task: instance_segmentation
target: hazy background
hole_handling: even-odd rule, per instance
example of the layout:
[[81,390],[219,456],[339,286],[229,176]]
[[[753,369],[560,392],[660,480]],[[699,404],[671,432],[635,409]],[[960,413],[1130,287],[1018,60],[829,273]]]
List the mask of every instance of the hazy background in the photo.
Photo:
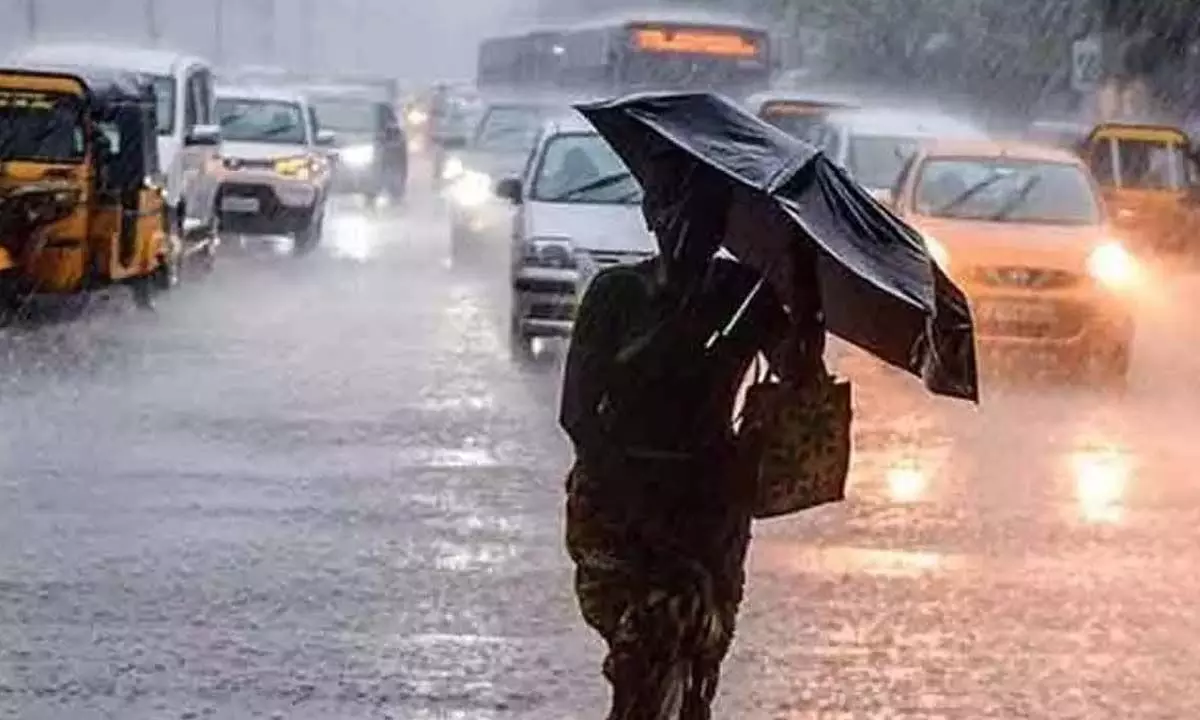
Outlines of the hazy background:
[[107,38],[142,44],[151,41],[156,25],[162,46],[190,50],[226,63],[279,64],[301,68],[316,67],[342,71],[362,70],[422,81],[440,78],[468,78],[473,76],[475,47],[480,36],[494,29],[533,18],[539,0],[273,0],[91,0],[0,0],[0,52],[6,52],[28,41],[30,4],[35,8],[37,33],[43,37]]

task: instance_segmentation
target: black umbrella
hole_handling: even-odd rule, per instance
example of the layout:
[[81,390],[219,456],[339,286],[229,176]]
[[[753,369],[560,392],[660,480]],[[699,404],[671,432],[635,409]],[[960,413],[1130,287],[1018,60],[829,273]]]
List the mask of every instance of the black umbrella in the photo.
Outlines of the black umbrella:
[[922,380],[935,393],[979,401],[972,318],[964,295],[933,261],[920,234],[877,201],[816,149],[767,124],[723,98],[707,93],[651,93],[575,106],[620,155],[648,193],[661,184],[679,180],[660,171],[664,166],[676,170],[706,166],[730,182],[733,192],[725,247],[735,256],[759,269],[787,297],[791,297],[791,250],[795,243],[811,242],[817,247],[821,297],[828,330]]

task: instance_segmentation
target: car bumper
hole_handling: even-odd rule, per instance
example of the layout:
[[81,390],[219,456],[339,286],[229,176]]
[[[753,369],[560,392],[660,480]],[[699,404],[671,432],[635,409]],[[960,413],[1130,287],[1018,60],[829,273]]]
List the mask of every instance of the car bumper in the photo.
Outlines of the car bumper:
[[543,268],[521,268],[513,278],[513,296],[515,319],[521,333],[529,337],[570,337],[577,302],[578,272],[574,270]]
[[1002,295],[973,294],[968,290],[971,300],[977,342],[983,351],[1070,354],[1085,354],[1093,349],[1127,344],[1132,341],[1136,324],[1127,299],[1101,292],[1073,295],[1038,296],[1034,294]]
[[221,183],[216,194],[216,204],[221,230],[249,234],[288,234],[300,231],[308,226],[317,210],[322,192],[316,185],[299,183],[266,183],[247,181],[226,181]]

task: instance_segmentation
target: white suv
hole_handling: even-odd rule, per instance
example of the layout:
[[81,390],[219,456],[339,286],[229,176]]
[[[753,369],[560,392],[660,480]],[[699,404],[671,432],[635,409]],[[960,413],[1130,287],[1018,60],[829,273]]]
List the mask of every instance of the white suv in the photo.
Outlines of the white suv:
[[550,121],[543,129],[522,177],[506,177],[497,184],[496,193],[517,205],[513,228],[510,271],[512,293],[510,335],[514,349],[527,353],[534,337],[569,337],[578,295],[592,276],[602,268],[619,263],[633,264],[656,254],[656,245],[641,216],[641,188],[618,156],[592,126],[576,115]]
[[216,107],[223,143],[218,170],[217,211],[222,232],[243,235],[293,235],[299,251],[310,249],[320,240],[332,170],[329,149],[335,141],[333,134],[318,130],[314,111],[303,95],[290,90],[255,88],[218,88]]

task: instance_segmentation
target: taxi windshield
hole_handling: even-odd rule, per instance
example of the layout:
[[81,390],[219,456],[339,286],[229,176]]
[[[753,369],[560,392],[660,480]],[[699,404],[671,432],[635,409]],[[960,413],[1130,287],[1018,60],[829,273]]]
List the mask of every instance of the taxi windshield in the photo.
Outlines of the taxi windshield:
[[545,202],[599,204],[636,204],[641,202],[642,190],[623,162],[600,136],[594,133],[573,133],[554,136],[547,144],[538,167],[532,190],[533,200]]
[[307,144],[307,138],[303,112],[297,103],[282,101],[255,99],[221,98],[215,103],[223,141],[292,144]]
[[541,108],[533,106],[506,106],[490,108],[484,115],[477,130],[475,146],[480,149],[490,151],[521,153],[529,152],[534,143],[545,112]]
[[1100,140],[1096,145],[1091,158],[1093,173],[1102,185],[1133,189],[1156,190],[1177,190],[1186,186],[1188,173],[1188,157],[1184,148],[1179,144],[1169,141],[1132,139],[1111,137]]
[[1086,171],[1078,165],[1062,162],[1000,158],[949,158],[927,160],[921,168],[917,180],[914,200],[917,213],[933,217],[1020,223],[1067,225],[1089,225],[1099,223],[1101,218],[1099,204]]
[[374,133],[378,130],[379,114],[376,109],[376,104],[370,101],[328,98],[315,100],[314,105],[321,127],[341,133],[361,134]]
[[919,147],[920,140],[912,137],[894,136],[852,136],[849,141],[847,156],[847,169],[857,182],[870,189],[889,189],[893,188],[905,166]]
[[0,161],[80,162],[85,157],[86,147],[81,117],[82,107],[79,98],[75,95],[0,89]]

